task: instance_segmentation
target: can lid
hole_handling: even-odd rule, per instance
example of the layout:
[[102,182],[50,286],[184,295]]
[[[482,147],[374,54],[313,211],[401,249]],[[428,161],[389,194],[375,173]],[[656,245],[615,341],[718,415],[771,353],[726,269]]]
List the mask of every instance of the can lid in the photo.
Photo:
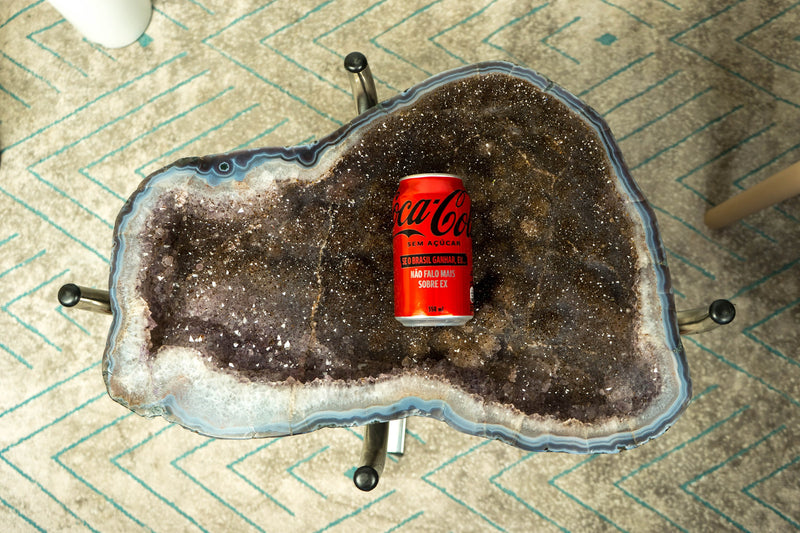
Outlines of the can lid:
[[428,177],[436,178],[440,177],[453,178],[463,181],[462,177],[453,174],[441,173],[418,173],[420,174],[415,174],[402,177],[399,181],[410,179],[423,178],[430,178]]

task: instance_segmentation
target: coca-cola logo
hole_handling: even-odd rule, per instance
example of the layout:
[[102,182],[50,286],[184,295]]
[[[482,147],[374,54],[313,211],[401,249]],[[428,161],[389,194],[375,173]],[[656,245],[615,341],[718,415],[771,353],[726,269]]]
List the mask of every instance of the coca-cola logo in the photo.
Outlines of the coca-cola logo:
[[468,199],[468,195],[464,189],[456,189],[443,199],[431,198],[423,198],[414,202],[407,200],[401,204],[395,200],[393,208],[393,215],[395,230],[394,236],[401,235],[409,236],[425,234],[413,227],[428,223],[430,234],[437,237],[450,234],[456,237],[466,233],[466,237],[471,237],[471,230],[470,211],[464,206]]

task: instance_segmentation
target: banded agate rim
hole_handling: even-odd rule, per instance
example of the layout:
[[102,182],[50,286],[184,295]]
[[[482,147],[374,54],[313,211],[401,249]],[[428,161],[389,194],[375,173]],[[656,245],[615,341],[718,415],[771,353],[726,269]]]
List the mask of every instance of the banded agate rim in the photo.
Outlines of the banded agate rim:
[[[679,416],[691,398],[691,383],[678,331],[669,275],[654,213],[631,176],[607,125],[597,113],[579,99],[533,71],[503,62],[486,62],[441,73],[384,102],[311,145],[261,149],[179,160],[147,177],[121,210],[115,228],[110,287],[113,320],[104,356],[103,373],[111,398],[144,416],[160,416],[201,434],[222,438],[243,438],[293,435],[331,426],[351,426],[415,415],[434,417],[465,433],[500,440],[527,450],[545,450],[583,453],[610,452],[633,447],[663,433]],[[279,184],[311,186],[329,179],[339,164],[360,148],[358,144],[392,119],[410,114],[419,102],[457,84],[495,77],[532,87],[545,100],[551,98],[583,123],[605,155],[622,208],[630,219],[633,245],[636,251],[635,333],[645,366],[651,367],[659,388],[633,416],[612,413],[588,422],[572,417],[520,411],[517,406],[476,396],[446,376],[417,370],[343,379],[320,378],[302,382],[291,376],[281,380],[263,380],[251,371],[241,373],[207,362],[211,359],[190,343],[160,345],[153,351],[154,310],[139,292],[145,245],[136,239],[149,228],[156,209],[164,209],[166,196],[171,202],[209,202],[261,193],[274,196]]]

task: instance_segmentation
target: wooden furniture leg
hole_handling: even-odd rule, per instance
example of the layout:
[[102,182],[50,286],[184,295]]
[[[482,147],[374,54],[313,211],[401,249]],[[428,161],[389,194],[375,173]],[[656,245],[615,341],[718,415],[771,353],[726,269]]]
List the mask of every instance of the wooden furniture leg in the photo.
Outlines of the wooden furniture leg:
[[705,224],[713,229],[718,229],[729,225],[751,214],[780,202],[793,196],[800,194],[800,161],[785,169],[706,212],[705,217]]

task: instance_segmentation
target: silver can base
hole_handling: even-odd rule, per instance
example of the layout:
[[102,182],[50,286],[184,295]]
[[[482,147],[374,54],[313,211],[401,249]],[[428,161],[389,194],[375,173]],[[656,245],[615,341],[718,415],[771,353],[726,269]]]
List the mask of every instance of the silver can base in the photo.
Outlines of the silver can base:
[[465,324],[474,317],[472,315],[464,316],[447,315],[443,316],[432,316],[416,315],[418,316],[395,317],[402,325],[409,327],[425,327],[448,326],[460,326]]

